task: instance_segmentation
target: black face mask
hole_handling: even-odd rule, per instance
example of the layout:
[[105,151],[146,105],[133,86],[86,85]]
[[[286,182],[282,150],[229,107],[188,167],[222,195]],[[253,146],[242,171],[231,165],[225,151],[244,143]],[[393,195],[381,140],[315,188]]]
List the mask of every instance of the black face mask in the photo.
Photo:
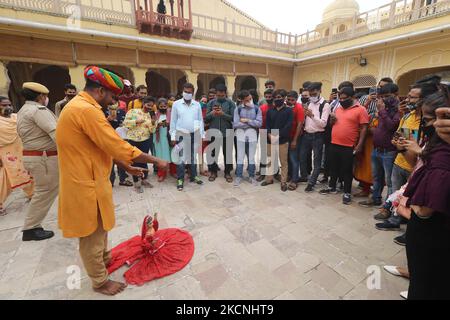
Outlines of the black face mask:
[[159,109],[159,112],[162,114],[166,114],[167,113],[167,109]]
[[406,104],[408,105],[406,106],[409,111],[413,111],[417,109],[417,105],[414,103],[408,103],[410,104]]
[[305,104],[309,103],[309,98],[306,98],[302,97],[301,100],[302,104]]
[[340,100],[340,105],[345,109],[347,109],[353,106],[353,99],[349,98],[345,100]]
[[275,107],[279,108],[283,106],[284,104],[284,99],[276,99],[275,101],[274,99],[274,103]]
[[274,101],[274,99],[266,99],[266,102],[270,105],[272,105]]

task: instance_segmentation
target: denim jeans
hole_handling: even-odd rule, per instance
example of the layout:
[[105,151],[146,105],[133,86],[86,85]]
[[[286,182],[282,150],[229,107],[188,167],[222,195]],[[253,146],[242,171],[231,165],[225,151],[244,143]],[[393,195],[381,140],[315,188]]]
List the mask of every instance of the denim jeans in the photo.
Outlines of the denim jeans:
[[236,177],[243,178],[244,164],[245,156],[247,156],[248,162],[248,172],[251,179],[255,177],[256,168],[255,157],[258,141],[250,142],[246,142],[237,140],[237,162]]
[[[407,182],[411,173],[395,164],[394,163],[392,174],[392,180],[393,192],[400,190],[402,186],[404,186]],[[389,222],[390,222],[394,224],[400,224],[404,219],[403,217],[396,214],[394,214],[389,218]]]
[[[120,183],[124,182],[127,178],[128,176],[125,170],[118,166],[117,165],[118,176],[119,174],[119,179]],[[116,165],[114,164],[113,164],[110,176],[110,180],[112,185],[114,185],[116,177],[116,174],[115,169]]]
[[[181,160],[179,164],[177,164],[177,179],[184,181],[186,164],[190,165],[191,171],[191,179],[197,177],[197,173],[196,154],[198,150],[198,146],[196,146],[195,141],[195,134],[191,132],[190,137],[190,148],[187,144],[187,142],[182,142],[184,141],[183,136],[180,136],[178,140],[178,144],[182,144],[183,148],[180,153]],[[190,151],[190,155],[187,154],[186,150]]]
[[300,165],[301,177],[304,178],[308,177],[308,172],[307,168],[308,164],[308,156],[312,150],[314,159],[313,162],[313,171],[309,179],[308,184],[315,186],[320,173],[322,162],[323,151],[324,141],[324,133],[318,132],[320,133],[305,133],[302,137],[301,141],[300,154]]
[[382,201],[382,194],[385,183],[388,189],[387,198],[393,193],[392,180],[392,174],[394,162],[397,155],[397,151],[385,151],[375,148],[372,153],[372,158],[371,156],[372,163],[373,189],[373,200],[377,202]]
[[411,174],[412,173],[408,171],[395,164],[394,164],[392,172],[392,182],[393,192],[400,190],[402,186],[404,186],[407,182]]
[[291,182],[298,183],[299,179],[300,161],[300,153],[301,141],[301,137],[299,137],[297,143],[297,145],[295,149],[291,149],[291,146],[292,142],[290,143],[289,148],[288,154],[289,156],[289,167],[288,174],[291,178]]

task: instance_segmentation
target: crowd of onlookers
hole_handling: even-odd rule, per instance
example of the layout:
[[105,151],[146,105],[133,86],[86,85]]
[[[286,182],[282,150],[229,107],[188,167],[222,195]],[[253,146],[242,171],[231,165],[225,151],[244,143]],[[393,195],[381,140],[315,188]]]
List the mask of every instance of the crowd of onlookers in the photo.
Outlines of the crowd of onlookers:
[[[259,97],[256,90],[242,90],[231,100],[225,84],[219,84],[196,102],[194,85],[186,82],[180,95],[170,95],[156,98],[149,96],[147,87],[142,85],[135,89],[129,81],[124,81],[125,89],[104,112],[110,124],[122,138],[145,153],[149,153],[170,163],[168,170],[152,168],[159,184],[170,175],[176,179],[176,188],[181,191],[185,189],[185,178],[198,185],[204,184],[203,177],[213,183],[223,169],[225,181],[238,187],[246,181],[255,186],[267,187],[279,181],[282,192],[295,191],[302,183],[306,193],[318,191],[322,195],[342,193],[342,200],[345,205],[351,204],[354,198],[362,198],[359,206],[379,209],[374,218],[380,222],[375,225],[378,230],[399,231],[402,224],[407,224],[407,231],[394,239],[397,244],[407,246],[408,268],[385,266],[389,273],[410,278],[409,294],[402,293],[412,299],[449,298],[450,277],[446,276],[450,261],[450,169],[449,88],[438,76],[431,76],[414,83],[406,97],[400,97],[399,88],[391,78],[382,78],[378,85],[363,93],[359,92],[350,81],[343,82],[326,97],[319,82],[305,82],[299,92],[276,88],[275,81],[267,81],[263,97]],[[14,188],[23,188],[31,198],[34,183],[28,172],[22,169],[22,147],[16,126],[16,115],[8,99],[0,96],[0,135],[1,159],[0,164],[1,206]],[[134,187],[139,194],[147,187],[153,187],[146,169],[144,176],[129,176],[121,167],[113,165],[110,179],[114,186],[117,174],[121,186]],[[66,97],[55,105],[55,118],[63,112],[65,106],[77,93],[77,87],[68,84],[65,91]],[[32,102],[45,107],[48,103],[43,89]],[[357,192],[352,193],[355,178],[359,184]],[[137,163],[133,166],[148,169],[147,165]],[[244,177],[245,164],[248,178]],[[218,161],[221,153],[223,161]]]

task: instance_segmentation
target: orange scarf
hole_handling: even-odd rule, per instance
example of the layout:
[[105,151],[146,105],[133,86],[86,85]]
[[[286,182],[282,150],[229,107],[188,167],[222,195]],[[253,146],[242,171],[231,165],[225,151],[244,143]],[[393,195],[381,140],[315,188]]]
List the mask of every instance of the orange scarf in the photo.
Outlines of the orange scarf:
[[0,147],[4,147],[13,143],[18,138],[17,127],[17,114],[11,114],[11,118],[5,118],[7,117],[0,116]]

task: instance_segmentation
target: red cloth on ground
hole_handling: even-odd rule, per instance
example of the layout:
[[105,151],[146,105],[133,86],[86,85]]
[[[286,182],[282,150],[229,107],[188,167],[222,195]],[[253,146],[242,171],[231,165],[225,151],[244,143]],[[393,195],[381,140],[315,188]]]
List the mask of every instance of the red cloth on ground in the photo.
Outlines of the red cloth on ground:
[[[194,253],[194,244],[192,236],[186,231],[178,229],[166,229],[158,231],[150,238],[144,237],[147,231],[146,220],[144,220],[141,236],[137,236],[119,245],[112,250],[112,259],[107,271],[111,274],[126,264],[131,266],[129,270],[125,272],[124,276],[128,284],[141,286],[147,282],[173,274],[183,269],[190,261]],[[155,230],[159,227],[154,224]]]

